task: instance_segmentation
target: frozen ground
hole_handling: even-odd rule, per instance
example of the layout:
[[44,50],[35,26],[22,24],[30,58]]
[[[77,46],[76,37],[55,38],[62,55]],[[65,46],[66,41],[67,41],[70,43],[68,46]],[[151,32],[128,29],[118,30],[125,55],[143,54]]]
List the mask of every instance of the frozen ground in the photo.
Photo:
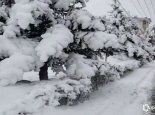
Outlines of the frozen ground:
[[[151,62],[153,63],[148,64],[141,68],[136,70],[133,72],[125,76],[125,77],[120,80],[110,83],[102,87],[97,91],[93,93],[89,100],[72,107],[68,106],[55,108],[51,107],[47,107],[42,109],[33,115],[86,115],[136,115],[145,115],[145,113],[142,109],[143,105],[144,104],[148,103],[148,99],[149,93],[153,86],[154,79],[155,73],[155,62]],[[16,85],[18,86],[0,87],[0,110],[4,109],[4,108],[12,103],[16,102],[18,100],[23,98],[26,94],[32,87],[32,84],[31,86],[25,85]]]

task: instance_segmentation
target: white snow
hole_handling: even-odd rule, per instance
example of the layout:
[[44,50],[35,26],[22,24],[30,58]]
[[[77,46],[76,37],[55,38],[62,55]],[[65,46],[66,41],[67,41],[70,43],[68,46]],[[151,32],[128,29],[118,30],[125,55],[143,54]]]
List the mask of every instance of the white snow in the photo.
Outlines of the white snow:
[[61,107],[57,108],[47,107],[45,109],[41,110],[35,114],[33,115],[50,115],[51,113],[54,115],[87,115],[85,114],[92,115],[139,115],[143,115],[145,112],[141,109],[143,109],[143,104],[147,104],[149,93],[148,93],[153,87],[153,83],[155,74],[154,70],[155,66],[155,62],[153,62],[135,71],[124,78],[118,81],[110,83],[106,85],[99,89],[99,91],[95,92],[88,101],[72,107]]
[[[117,36],[113,34],[109,34],[105,32],[99,31],[97,32],[92,32],[87,35],[84,37],[84,41],[88,44],[89,48],[94,49],[92,50],[96,50],[104,48],[108,48],[110,47],[118,49],[122,47],[118,42]],[[116,45],[113,45],[114,44]]]
[[67,75],[70,76],[72,77],[70,78],[74,78],[78,79],[85,78],[83,79],[87,78],[90,78],[95,75],[95,73],[97,69],[94,67],[93,66],[92,61],[88,60],[90,59],[84,59],[86,58],[82,55],[76,54],[72,54],[69,58],[68,62],[66,63],[68,64],[67,71]]
[[0,36],[0,58],[5,59],[0,62],[0,85],[10,85],[14,84],[18,81],[23,79],[23,75],[25,71],[26,72],[36,69],[34,68],[38,69],[35,66],[37,65],[38,67],[41,63],[38,57],[37,57],[34,49],[37,43],[34,42],[28,39],[27,40],[21,39],[8,39],[3,36]]
[[134,60],[136,59],[129,58],[122,54],[123,55],[119,54],[121,55],[110,56],[107,58],[107,62],[114,66],[121,68],[123,72],[127,70],[133,70],[139,68],[140,64],[140,61]]
[[23,79],[23,75],[25,71],[26,72],[30,71],[34,69],[34,59],[30,56],[28,56],[20,54],[15,54],[10,57],[2,61],[1,60],[0,67],[0,85],[7,86],[5,85],[10,85],[14,84],[18,81]]
[[[147,104],[148,102],[149,91],[153,88],[153,83],[155,79],[154,78],[155,74],[154,70],[155,66],[155,62],[151,62],[153,63],[148,64],[141,68],[136,70],[123,78],[117,81],[109,83],[110,84],[105,85],[99,89],[99,90],[92,94],[89,100],[83,103],[79,103],[78,105],[74,106],[56,107],[58,108],[51,107],[39,108],[37,112],[31,115],[83,115],[87,115],[85,114],[92,115],[115,115],[113,114],[122,115],[140,115],[144,114],[144,111],[142,110],[143,104]],[[13,90],[13,87],[0,87],[0,90],[2,90],[2,92],[0,92],[0,107],[2,107],[0,110],[5,109],[6,105],[10,105],[10,103],[13,103],[20,99],[22,99],[27,92],[32,86],[24,86],[22,87],[17,85],[15,90]],[[11,90],[15,91],[16,92],[11,95],[5,95],[4,90],[7,94]],[[38,104],[34,102],[33,106],[37,106],[32,108],[31,110],[36,109]],[[13,98],[11,102],[8,100],[12,99]],[[14,110],[15,112],[15,107]]]
[[12,38],[12,37],[16,38],[16,34],[19,35],[20,35],[20,28],[23,29],[28,29],[30,23],[31,24],[36,24],[37,26],[38,22],[36,20],[38,17],[43,15],[44,14],[48,14],[48,16],[51,20],[53,17],[53,10],[49,8],[49,4],[52,3],[48,0],[44,1],[40,0],[33,0],[35,1],[27,0],[15,0],[16,4],[14,5],[13,6],[10,10],[10,17],[7,21],[7,25],[4,28],[4,33],[3,35],[8,38]]
[[[85,1],[88,1],[88,0],[52,0],[53,3],[55,3],[54,7],[55,6],[55,8],[58,8],[58,9],[68,10],[71,5],[75,4],[76,2],[80,2],[83,6],[85,6]],[[56,2],[56,3],[55,2]]]
[[30,85],[15,85],[17,86],[13,86],[1,87],[0,85],[0,99],[1,97],[0,102],[0,111],[7,107],[12,103],[14,103],[19,99],[23,98],[32,88]]
[[43,62],[46,62],[50,56],[57,57],[61,56],[63,51],[62,50],[67,47],[69,43],[73,42],[73,36],[69,29],[64,26],[64,25],[59,24],[57,25],[56,25],[52,28],[51,28],[43,35],[42,36],[43,39],[39,44],[36,49],[37,53],[37,55],[41,58],[39,59]]

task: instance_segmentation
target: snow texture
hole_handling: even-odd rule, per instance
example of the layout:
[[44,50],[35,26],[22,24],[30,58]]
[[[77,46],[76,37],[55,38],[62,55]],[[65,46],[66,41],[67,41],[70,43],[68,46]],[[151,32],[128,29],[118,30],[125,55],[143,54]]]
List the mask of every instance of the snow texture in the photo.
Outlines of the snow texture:
[[42,35],[43,40],[40,42],[36,49],[37,53],[37,55],[41,58],[39,59],[43,62],[46,62],[47,61],[49,57],[58,57],[62,55],[63,49],[67,47],[69,43],[73,42],[73,36],[69,29],[68,29],[63,25],[57,24],[59,25],[55,25],[52,29],[51,27],[46,33]]
[[[110,83],[101,88],[95,93],[90,97],[89,101],[80,104],[76,106],[71,106],[55,108],[50,106],[42,106],[42,102],[45,102],[48,96],[48,95],[52,95],[48,98],[53,98],[53,97],[53,93],[48,91],[54,91],[54,90],[53,86],[55,82],[43,83],[38,85],[33,88],[34,92],[33,93],[29,93],[29,95],[24,102],[20,100],[16,104],[16,106],[12,107],[14,105],[12,105],[8,107],[7,106],[3,107],[3,113],[1,110],[1,115],[17,115],[19,111],[23,114],[27,112],[28,110],[29,114],[36,115],[50,115],[51,113],[54,115],[73,115],[71,114],[80,115],[86,115],[84,114],[97,115],[95,114],[101,115],[105,114],[106,115],[112,115],[118,113],[116,114],[123,115],[129,115],[133,114],[140,115],[145,114],[143,110],[142,111],[143,104],[149,103],[148,101],[148,97],[150,93],[150,91],[153,87],[154,75],[155,74],[153,68],[155,67],[155,63],[153,62],[149,64],[140,69],[138,69],[134,72],[133,72],[126,76],[122,79],[115,82]],[[30,89],[31,85],[27,86],[23,86],[9,87],[0,87],[3,93],[14,90],[17,93],[13,93],[12,98],[14,98],[15,99],[11,101],[13,104],[16,100],[23,99],[23,97]],[[34,101],[30,99],[34,99],[33,97],[36,97],[36,94],[45,97],[39,99],[39,97],[35,98],[35,102]],[[67,90],[65,91],[67,92],[73,88],[71,88],[67,86],[65,86]],[[10,94],[5,97],[6,100],[10,99]],[[6,103],[10,104],[10,100]],[[70,81],[65,81],[65,83],[68,82],[72,82]],[[74,82],[75,85],[78,82]],[[64,84],[61,85],[64,87]],[[0,99],[4,99],[5,98],[0,98]],[[1,96],[3,97],[3,95],[0,95]],[[1,102],[0,107],[2,103]],[[121,108],[124,107],[123,109]]]

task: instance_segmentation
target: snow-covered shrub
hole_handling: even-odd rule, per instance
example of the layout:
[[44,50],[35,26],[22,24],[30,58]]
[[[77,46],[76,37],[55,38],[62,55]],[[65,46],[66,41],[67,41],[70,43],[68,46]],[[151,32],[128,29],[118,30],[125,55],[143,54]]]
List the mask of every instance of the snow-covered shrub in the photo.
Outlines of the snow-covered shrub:
[[[97,60],[97,56],[99,56],[101,51],[105,52],[109,48],[111,53],[113,49],[120,50],[121,46],[118,42],[117,36],[116,35],[105,32],[106,26],[100,18],[94,16],[87,11],[80,8],[85,6],[85,0],[65,0],[65,4],[62,0],[26,0],[16,0],[8,3],[12,4],[7,6],[5,2],[2,2],[1,6],[6,6],[9,10],[6,14],[10,16],[6,18],[6,22],[3,26],[4,31],[1,37],[4,43],[0,46],[0,57],[5,60],[6,57],[9,58],[13,55],[18,53],[26,57],[30,57],[34,60],[33,64],[33,68],[29,68],[29,70],[39,70],[39,75],[40,80],[48,80],[48,75],[47,70],[49,66],[59,74],[62,72],[69,78],[67,79],[73,78],[79,80],[85,78],[91,79],[98,71],[92,61]],[[87,71],[84,71],[84,68],[87,68]],[[5,42],[5,47],[2,46]],[[3,11],[3,16],[5,13],[5,11]],[[81,60],[77,59],[81,57]],[[10,44],[11,48],[8,47]],[[61,68],[63,69],[56,69]]]
[[[66,28],[64,24],[59,23],[58,19],[59,20],[64,20],[63,15],[63,14],[68,15],[64,12],[69,12],[68,9],[76,4],[81,3],[81,7],[85,5],[85,1],[83,0],[66,0],[65,4],[64,5],[64,1],[60,0],[56,1],[52,0],[18,0],[4,0],[0,1],[0,34],[3,34],[0,37],[1,42],[0,43],[0,59],[3,60],[6,58],[10,59],[10,57],[18,53],[18,54],[33,58],[34,62],[33,64],[34,68],[33,69],[35,70],[39,68],[42,73],[43,68],[42,70],[41,66],[47,65],[49,64],[47,64],[42,63],[47,61],[50,57],[55,55],[57,59],[60,55],[64,56],[63,49],[67,47],[69,43],[73,42],[73,36],[69,29]],[[16,80],[12,83],[8,83],[8,84],[12,84],[16,82],[18,80]],[[21,79],[22,77],[21,72],[19,72]],[[6,78],[4,74],[1,78]],[[49,42],[49,45],[45,44]],[[39,46],[36,48],[37,44]],[[53,50],[50,49],[53,47]],[[24,59],[23,57],[23,61],[24,63]],[[40,74],[38,75],[42,75],[44,74]],[[31,70],[32,68],[28,69]],[[50,40],[52,41],[47,41]],[[21,59],[22,61],[22,56]],[[14,77],[16,76],[11,76]]]
[[39,65],[38,59],[35,54],[35,50],[34,49],[36,45],[36,43],[32,41],[27,39],[28,40],[22,39],[7,39],[2,36],[0,36],[0,59],[1,57],[0,66],[0,85],[10,85],[14,84],[18,81],[22,80],[24,72],[28,72],[35,69],[36,67],[34,66]]
[[131,71],[141,66],[142,66],[140,61],[136,60],[132,58],[130,58],[124,55],[125,54],[121,54],[119,55],[109,56],[107,60],[107,61],[111,66],[116,67],[119,71],[121,76],[124,75],[125,72]]
[[57,81],[57,83],[52,84],[51,82],[35,86],[33,90],[30,93],[28,97],[33,100],[36,99],[44,99],[42,100],[45,106],[46,105],[51,106],[66,105],[71,105],[75,103],[80,98],[82,98],[82,96],[85,96],[80,94],[84,94],[88,96],[88,93],[90,93],[90,88],[92,87],[86,87],[84,83],[84,82],[71,79],[65,79],[61,81]]
[[93,77],[91,77],[92,90],[97,90],[99,86],[101,86],[108,83],[108,82],[112,82],[112,81],[120,79],[121,73],[121,71],[119,70],[120,69],[114,66],[111,66],[111,65],[105,62],[95,62],[95,64],[97,68],[98,71],[96,73]]
[[[71,79],[65,79],[61,81],[53,81],[44,82],[40,83],[34,87],[30,93],[23,99],[15,104],[15,105],[8,108],[1,113],[1,115],[14,115],[25,114],[27,115],[32,114],[37,111],[41,108],[45,106],[51,106],[68,105],[72,105],[84,100],[89,97],[89,92],[90,94],[91,89],[90,85],[87,88],[86,82],[83,80],[82,79],[79,81]],[[89,83],[90,84],[90,81]]]
[[[148,42],[144,36],[141,31],[138,27],[136,23],[134,22],[132,18],[129,17],[124,14],[123,10],[121,10],[119,3],[115,2],[112,5],[113,11],[112,9],[110,20],[109,20],[111,24],[110,25],[112,26],[108,26],[108,29],[107,29],[109,33],[112,33],[116,35],[119,42],[122,48],[120,52],[120,53],[124,52],[124,54],[130,58],[133,58],[142,62],[143,63],[147,61],[151,61],[154,54],[154,50],[150,44]],[[119,55],[119,52],[118,53]]]
[[[39,76],[40,80],[48,80],[48,69],[50,66],[52,70],[56,72],[57,79],[52,79],[42,84],[38,84],[24,99],[15,106],[7,111],[5,115],[31,114],[41,108],[45,106],[73,105],[80,101],[87,99],[92,91],[96,90],[101,85],[119,78],[127,71],[139,66],[139,61],[143,63],[147,60],[151,60],[150,56],[154,55],[154,52],[148,43],[143,38],[136,25],[132,23],[131,19],[125,16],[116,4],[113,6],[114,10],[112,18],[110,18],[108,23],[99,17],[95,17],[87,11],[81,8],[81,7],[85,6],[85,0],[16,0],[10,5],[9,3],[9,17],[6,18],[6,22],[2,23],[2,34],[0,37],[0,59],[3,59],[0,63],[0,84],[5,85],[14,84],[22,79],[24,72],[34,71],[39,70]],[[120,64],[127,59],[126,65],[116,64],[108,62],[108,56],[114,56],[117,55],[124,55],[120,57]],[[98,59],[104,52],[107,57],[107,62],[104,62]],[[5,6],[4,0],[2,4]],[[126,55],[127,58],[123,59]]]

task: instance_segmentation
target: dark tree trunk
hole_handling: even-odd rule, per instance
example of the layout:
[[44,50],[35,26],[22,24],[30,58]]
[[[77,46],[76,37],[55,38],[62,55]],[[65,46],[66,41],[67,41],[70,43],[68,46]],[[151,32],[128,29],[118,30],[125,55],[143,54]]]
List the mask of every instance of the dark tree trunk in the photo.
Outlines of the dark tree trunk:
[[107,61],[108,56],[106,52],[105,54],[105,62],[107,62]]
[[39,79],[42,80],[48,80],[48,62],[49,61],[45,62],[45,64],[40,68],[39,75]]

